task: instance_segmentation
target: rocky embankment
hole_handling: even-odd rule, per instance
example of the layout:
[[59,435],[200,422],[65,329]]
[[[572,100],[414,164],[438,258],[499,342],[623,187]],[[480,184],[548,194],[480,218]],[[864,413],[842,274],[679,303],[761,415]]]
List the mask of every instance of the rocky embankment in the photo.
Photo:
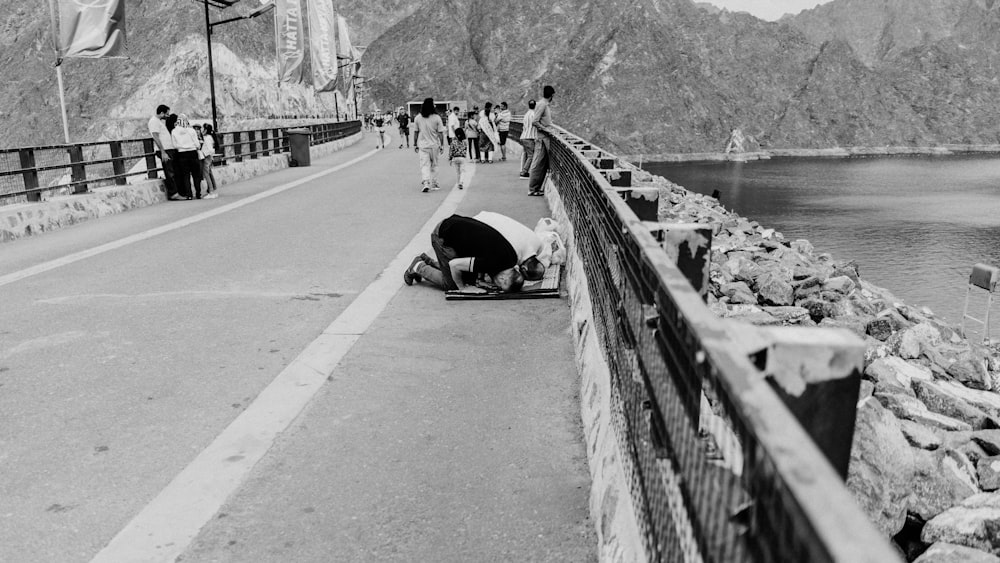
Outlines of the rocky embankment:
[[907,559],[922,562],[1000,562],[1000,393],[1000,346],[986,347],[963,338],[956,327],[936,318],[929,309],[904,304],[889,291],[863,280],[856,264],[816,251],[807,240],[785,240],[782,234],[725,209],[716,199],[692,193],[662,178],[637,170],[638,177],[661,185],[660,216],[664,221],[713,223],[721,225],[714,236],[709,305],[718,315],[760,325],[792,325],[848,328],[866,341],[867,347],[848,485],[870,518],[900,549]]

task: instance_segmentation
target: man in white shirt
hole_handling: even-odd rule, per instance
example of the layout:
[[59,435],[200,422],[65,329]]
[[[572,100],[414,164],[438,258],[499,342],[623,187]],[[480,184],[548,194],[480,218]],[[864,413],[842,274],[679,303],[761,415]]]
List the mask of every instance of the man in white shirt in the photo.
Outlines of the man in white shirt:
[[523,125],[522,132],[519,138],[523,148],[522,162],[519,177],[524,178],[529,178],[529,169],[533,158],[534,148],[537,132],[534,124],[536,103],[534,99],[528,100],[528,110],[523,117]]
[[157,148],[157,154],[160,158],[164,176],[164,182],[168,199],[181,199],[176,189],[174,164],[175,164],[176,151],[172,141],[171,135],[166,128],[165,121],[170,112],[170,108],[162,104],[156,108],[156,114],[149,120],[148,125],[149,132]]
[[461,127],[459,115],[460,108],[454,107],[448,115],[447,122],[447,134],[449,142],[455,138],[455,130]]

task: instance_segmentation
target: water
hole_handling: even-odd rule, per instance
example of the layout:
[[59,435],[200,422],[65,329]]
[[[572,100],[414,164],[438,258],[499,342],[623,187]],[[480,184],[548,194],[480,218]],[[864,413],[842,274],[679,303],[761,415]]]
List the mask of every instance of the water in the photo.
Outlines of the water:
[[[718,189],[722,204],[743,216],[782,232],[787,240],[808,239],[818,252],[829,252],[838,260],[856,259],[862,278],[891,291],[910,306],[927,306],[940,317],[959,325],[972,265],[980,262],[1000,267],[1000,158],[983,156],[962,157],[894,157],[838,159],[778,159],[740,163],[683,164],[649,163],[643,167],[693,191],[709,195]],[[979,291],[970,302],[969,313],[981,319],[985,310],[985,294]],[[1000,299],[994,300],[991,336],[1000,338]],[[980,327],[970,322],[970,333]]]

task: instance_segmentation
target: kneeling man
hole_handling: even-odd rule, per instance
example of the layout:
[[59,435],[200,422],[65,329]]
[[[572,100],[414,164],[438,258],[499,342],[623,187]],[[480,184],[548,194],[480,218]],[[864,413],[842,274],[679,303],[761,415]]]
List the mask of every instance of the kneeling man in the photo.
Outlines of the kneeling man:
[[511,243],[496,229],[477,219],[457,215],[453,215],[440,222],[431,235],[431,241],[437,261],[424,254],[415,258],[404,274],[404,282],[408,285],[424,280],[444,290],[457,290],[467,293],[486,293],[484,289],[475,286],[475,275],[486,273],[503,292],[508,293],[519,291],[523,285],[524,279],[518,267],[518,255]]

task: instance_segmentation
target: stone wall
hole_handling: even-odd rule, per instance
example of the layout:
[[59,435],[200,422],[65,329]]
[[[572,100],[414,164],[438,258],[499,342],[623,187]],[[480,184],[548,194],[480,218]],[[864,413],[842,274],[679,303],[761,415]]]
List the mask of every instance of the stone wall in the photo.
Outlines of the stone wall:
[[[580,375],[580,403],[591,478],[590,511],[595,524],[599,542],[599,561],[609,563],[630,563],[648,560],[640,536],[629,486],[624,474],[619,447],[619,439],[612,424],[611,385],[610,373],[595,331],[588,283],[581,258],[576,250],[573,229],[555,186],[547,179],[546,197],[554,219],[560,224],[559,233],[568,250],[565,279],[570,294],[572,321],[571,331],[574,340],[577,368]],[[521,154],[520,144],[517,148],[517,158]],[[514,156],[509,149],[508,158]]]
[[[55,230],[81,222],[167,201],[162,179],[142,180],[123,186],[98,187],[85,194],[51,196],[40,202],[23,203],[0,206],[0,243]],[[272,172],[289,166],[289,153],[282,153],[214,168],[213,172],[220,185],[230,184]],[[364,134],[359,132],[353,136],[311,147],[311,157],[315,159],[331,154],[360,141]]]

